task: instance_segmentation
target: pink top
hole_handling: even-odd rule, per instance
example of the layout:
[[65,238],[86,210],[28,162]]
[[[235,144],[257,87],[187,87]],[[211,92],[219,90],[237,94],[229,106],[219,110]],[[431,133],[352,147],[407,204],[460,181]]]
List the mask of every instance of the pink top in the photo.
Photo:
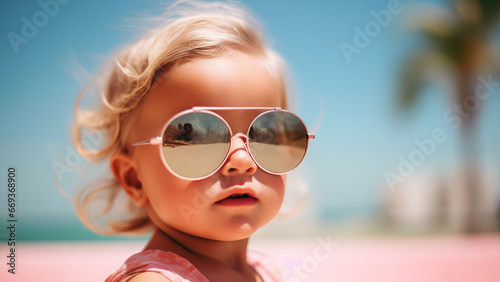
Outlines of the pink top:
[[[155,272],[161,274],[170,280],[176,282],[210,282],[205,276],[186,259],[174,253],[155,249],[156,250],[149,250],[130,256],[119,269],[106,279],[106,282],[118,282],[122,279],[142,272]],[[269,257],[257,252],[250,252],[247,257],[247,261],[265,282],[272,282],[283,281],[280,277],[280,272],[273,261]]]

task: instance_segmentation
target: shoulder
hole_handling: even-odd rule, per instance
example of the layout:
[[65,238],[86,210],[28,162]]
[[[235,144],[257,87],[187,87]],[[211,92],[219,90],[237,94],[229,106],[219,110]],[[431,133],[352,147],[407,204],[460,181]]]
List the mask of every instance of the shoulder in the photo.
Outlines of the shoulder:
[[181,281],[185,282],[189,281],[208,282],[208,280],[188,260],[174,253],[158,250],[149,250],[134,255],[127,259],[123,265],[118,270],[108,277],[107,282],[131,282],[151,281],[155,282],[176,281]]
[[159,273],[153,272],[142,272],[137,274],[123,280],[123,282],[172,282],[172,280],[171,280]]
[[247,257],[247,261],[249,265],[253,267],[255,271],[259,274],[264,281],[283,281],[283,274],[281,266],[278,262],[269,256],[260,252],[256,251],[249,251]]

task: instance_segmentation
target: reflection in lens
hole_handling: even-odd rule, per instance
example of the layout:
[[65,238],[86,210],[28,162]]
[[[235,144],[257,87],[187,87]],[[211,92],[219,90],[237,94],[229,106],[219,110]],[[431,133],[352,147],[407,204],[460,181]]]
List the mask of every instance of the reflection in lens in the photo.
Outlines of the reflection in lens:
[[253,156],[258,164],[264,169],[273,173],[284,173],[290,171],[300,164],[305,155],[309,138],[305,127],[302,121],[294,115],[288,112],[275,111],[266,113],[258,117],[253,123],[249,131],[249,147]]
[[205,176],[214,171],[223,161],[230,147],[230,133],[225,123],[217,117],[211,114],[200,112],[183,114],[171,122],[164,131],[162,148],[163,156],[169,168],[182,177],[197,178]]

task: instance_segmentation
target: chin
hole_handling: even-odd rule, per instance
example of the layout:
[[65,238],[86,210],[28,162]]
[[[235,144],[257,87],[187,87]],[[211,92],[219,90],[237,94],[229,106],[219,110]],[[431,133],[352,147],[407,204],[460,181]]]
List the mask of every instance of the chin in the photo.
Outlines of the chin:
[[261,224],[257,226],[248,223],[244,223],[236,226],[235,225],[224,228],[219,228],[212,233],[212,232],[206,236],[209,239],[220,241],[235,241],[247,239],[265,224]]
[[243,240],[247,239],[256,232],[230,232],[228,231],[227,233],[223,234],[217,234],[212,238],[208,238],[208,239],[225,242],[230,242]]

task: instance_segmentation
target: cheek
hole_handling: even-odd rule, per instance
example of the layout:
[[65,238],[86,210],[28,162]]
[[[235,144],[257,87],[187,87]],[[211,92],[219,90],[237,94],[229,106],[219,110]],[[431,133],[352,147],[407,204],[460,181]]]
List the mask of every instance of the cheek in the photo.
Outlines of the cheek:
[[164,165],[158,150],[149,150],[143,153],[138,159],[139,175],[144,190],[148,198],[148,202],[146,206],[148,213],[155,224],[161,228],[166,225],[170,226],[179,230],[189,230],[189,222],[194,221],[198,211],[204,209],[206,204],[204,196],[207,189],[214,183],[209,181],[190,181],[179,178],[171,173]]
[[154,189],[150,189],[150,186],[158,186],[168,182],[163,181],[173,177],[167,170],[164,165],[158,150],[157,146],[152,146],[148,148],[141,148],[142,150],[138,153],[136,157],[138,166],[139,179],[143,185],[143,188],[148,191]]
[[277,194],[279,198],[280,203],[284,202],[283,201],[286,188],[286,176],[284,175],[278,175],[280,176],[276,176],[275,185],[276,189],[275,189]]
[[278,212],[283,202],[285,193],[286,179],[286,175],[270,175],[266,173],[266,177],[262,180],[266,190],[266,193],[264,193],[265,198],[270,211],[274,212]]
[[192,200],[194,196],[192,192],[188,189],[189,183],[172,175],[165,168],[161,171],[152,172],[143,186],[148,198],[148,202],[146,206],[148,213],[156,226],[160,227],[166,224],[182,231],[188,219],[183,211],[187,207],[192,207]]
[[171,174],[164,165],[157,148],[153,147],[146,150],[141,151],[141,155],[137,157],[139,178],[150,203],[155,210],[160,209],[158,210],[172,209],[176,202],[182,201],[182,194],[179,187],[183,187],[187,185],[185,181]]

